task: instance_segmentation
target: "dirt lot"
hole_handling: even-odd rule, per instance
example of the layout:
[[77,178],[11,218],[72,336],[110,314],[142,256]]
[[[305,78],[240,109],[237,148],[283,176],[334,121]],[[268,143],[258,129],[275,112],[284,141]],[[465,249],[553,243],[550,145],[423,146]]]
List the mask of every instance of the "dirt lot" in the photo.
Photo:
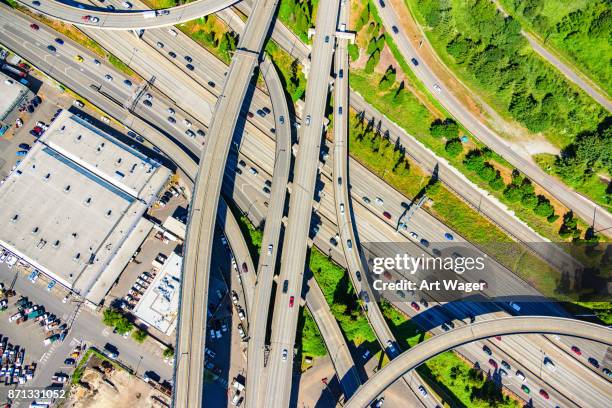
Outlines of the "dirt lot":
[[106,408],[129,407],[170,407],[170,398],[155,390],[147,383],[123,370],[114,368],[108,363],[93,357],[90,361],[81,379],[81,384],[73,386],[70,391],[70,396],[63,405],[64,408]]

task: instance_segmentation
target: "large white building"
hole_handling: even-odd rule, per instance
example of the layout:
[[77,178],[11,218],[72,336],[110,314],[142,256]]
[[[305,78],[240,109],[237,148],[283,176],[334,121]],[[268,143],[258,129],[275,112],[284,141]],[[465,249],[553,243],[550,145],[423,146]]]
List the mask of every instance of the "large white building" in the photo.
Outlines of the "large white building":
[[171,174],[170,170],[87,122],[67,111],[63,111],[57,118],[0,188],[0,244],[13,252],[53,279],[95,304],[99,304],[152,228],[152,223],[142,216],[155,199]]

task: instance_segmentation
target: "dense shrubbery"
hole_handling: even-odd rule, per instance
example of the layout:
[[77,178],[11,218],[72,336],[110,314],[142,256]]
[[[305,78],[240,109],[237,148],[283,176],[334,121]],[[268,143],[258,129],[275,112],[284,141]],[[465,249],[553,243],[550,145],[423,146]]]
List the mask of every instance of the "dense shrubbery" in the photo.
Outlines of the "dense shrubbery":
[[445,150],[450,156],[455,157],[459,155],[459,154],[463,152],[463,148],[461,140],[458,138],[452,138],[446,142],[445,149]]
[[[577,136],[575,141],[571,144],[565,147],[555,162],[554,171],[565,180],[574,185],[580,185],[587,182],[590,178],[595,177],[598,172],[603,172],[609,175],[612,174],[612,130],[609,123],[604,123],[595,131],[584,132]],[[606,197],[606,204],[610,203],[611,200],[609,188]]]
[[291,28],[303,41],[307,42],[307,34],[310,27],[314,25],[313,16],[313,11],[316,10],[317,0],[284,0],[280,3],[279,14],[280,20]]
[[610,61],[612,57],[612,44],[609,40],[612,35],[612,13],[609,0],[596,0],[569,2],[565,0],[547,0],[546,9],[544,0],[502,0],[508,12],[521,19],[523,23],[540,35],[548,44],[552,44],[577,63],[583,68],[610,93],[612,92],[612,74],[610,66]]
[[434,120],[430,127],[430,134],[435,137],[439,138],[444,137],[448,139],[457,137],[459,133],[459,128],[457,123],[452,119],[448,118],[444,120],[438,119]]
[[518,22],[510,17],[505,18],[489,0],[415,0],[419,11],[428,25],[432,28],[433,43],[438,45],[438,51],[448,54],[473,82],[487,92],[498,108],[505,110],[514,118],[533,132],[543,131],[554,140],[563,144],[571,142],[574,136],[583,131],[593,129],[606,115],[604,110],[582,93],[577,91],[552,67],[535,55],[520,32],[521,28]]
[[[418,5],[416,9],[426,24],[432,28],[431,39],[436,49],[470,81],[481,90],[496,109],[506,113],[533,132],[543,132],[553,143],[565,147],[553,170],[569,184],[584,191],[597,201],[608,204],[612,201],[609,192],[603,192],[594,175],[599,171],[610,174],[611,147],[609,118],[605,110],[571,84],[550,65],[534,53],[522,35],[519,23],[511,17],[506,17],[488,0],[412,0]],[[602,11],[599,0],[595,0],[593,7],[586,7],[590,12],[578,10],[570,13],[548,29],[570,38],[592,30],[609,35],[612,13]],[[542,18],[537,19],[543,0],[508,0],[504,3],[512,2],[525,14],[542,23]],[[605,53],[597,58],[605,61],[606,68],[610,73],[610,57]],[[587,50],[592,55],[595,50]]]

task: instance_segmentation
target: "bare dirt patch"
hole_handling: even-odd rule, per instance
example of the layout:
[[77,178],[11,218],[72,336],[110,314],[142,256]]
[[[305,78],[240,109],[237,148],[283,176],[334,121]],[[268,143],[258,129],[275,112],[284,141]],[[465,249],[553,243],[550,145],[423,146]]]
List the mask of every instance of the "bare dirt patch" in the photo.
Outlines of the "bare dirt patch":
[[122,370],[116,368],[107,363],[93,362],[94,358],[85,371],[79,384],[75,385],[71,388],[69,397],[64,405],[65,408],[102,408],[135,407],[147,408],[152,407],[170,407],[170,398],[162,394],[140,379]]

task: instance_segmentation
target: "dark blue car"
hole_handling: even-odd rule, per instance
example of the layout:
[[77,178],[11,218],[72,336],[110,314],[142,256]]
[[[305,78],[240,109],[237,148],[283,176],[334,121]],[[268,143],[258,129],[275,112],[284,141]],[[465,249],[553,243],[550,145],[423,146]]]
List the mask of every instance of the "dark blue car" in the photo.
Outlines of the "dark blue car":
[[52,52],[56,52],[56,48],[52,45],[48,45],[47,48],[47,49]]

